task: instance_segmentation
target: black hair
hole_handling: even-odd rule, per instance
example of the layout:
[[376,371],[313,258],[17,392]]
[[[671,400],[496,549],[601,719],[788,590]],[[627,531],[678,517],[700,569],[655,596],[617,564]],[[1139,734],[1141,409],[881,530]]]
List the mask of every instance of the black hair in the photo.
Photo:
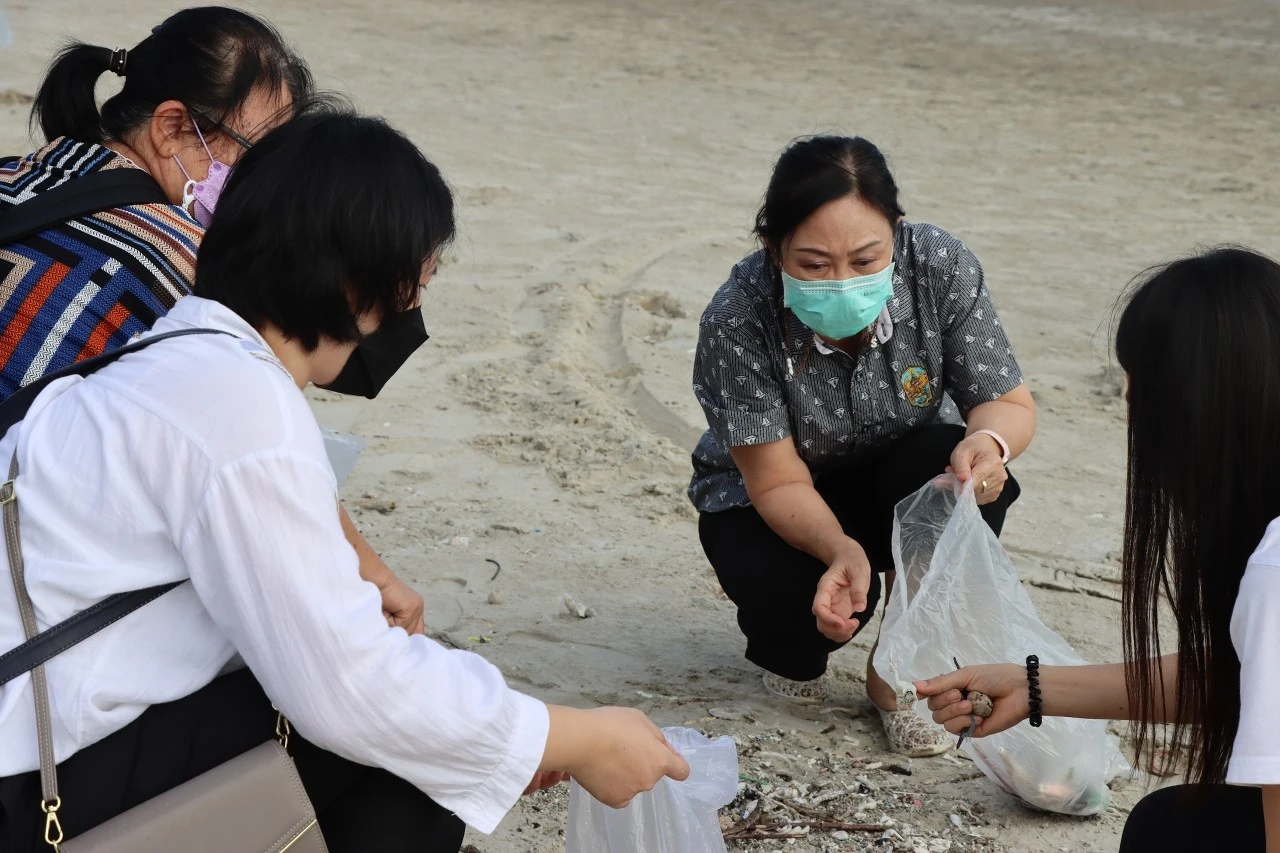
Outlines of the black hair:
[[892,227],[904,214],[898,199],[898,188],[881,151],[871,142],[861,137],[824,135],[797,139],[786,148],[777,161],[763,202],[756,216],[755,233],[776,263],[783,241],[806,219],[825,204],[845,196],[856,196],[883,214]]
[[[905,213],[898,200],[899,190],[883,154],[877,146],[862,137],[820,135],[796,139],[783,151],[775,165],[763,202],[757,213],[754,233],[764,247],[767,259],[766,274],[771,276],[777,311],[784,324],[782,339],[789,360],[791,356],[789,337],[784,330],[786,313],[781,276],[782,243],[806,219],[825,204],[847,196],[860,198],[885,216],[892,228]],[[812,344],[810,339],[800,360],[801,372],[807,364]],[[871,340],[869,329],[853,345],[860,348]]]
[[[310,71],[271,25],[242,11],[210,5],[177,12],[152,30],[150,35],[122,56],[108,48],[73,41],[57,54],[36,94],[31,113],[31,127],[39,126],[47,142],[63,135],[83,142],[122,141],[151,119],[160,103],[176,99],[193,112],[202,132],[213,133],[235,115],[254,91],[263,88],[272,95],[284,88],[298,104],[309,97],[314,87]],[[97,79],[113,67],[125,77],[123,89],[105,102],[99,112],[94,95]]]
[[455,231],[452,195],[440,172],[405,136],[377,118],[360,116],[344,108],[315,109],[269,132],[239,159],[218,202],[216,214],[202,241],[193,292],[224,304],[259,331],[270,325],[311,352],[323,337],[344,343],[361,339],[356,316],[372,312],[383,317],[410,309],[418,298],[423,265],[452,241]]
[[[1139,756],[1152,748],[1151,721],[1160,719],[1163,706],[1177,722],[1165,759],[1169,767],[1184,746],[1192,782],[1223,783],[1240,715],[1240,668],[1230,635],[1230,620],[1247,562],[1272,520],[1280,516],[1280,491],[1274,482],[1280,459],[1280,263],[1247,249],[1223,246],[1148,272],[1130,291],[1115,331],[1115,354],[1128,377],[1128,463],[1123,565],[1123,628],[1128,692],[1136,717]],[[1177,684],[1162,685],[1158,669],[1143,663],[1160,655],[1160,600],[1168,599],[1178,640]]]

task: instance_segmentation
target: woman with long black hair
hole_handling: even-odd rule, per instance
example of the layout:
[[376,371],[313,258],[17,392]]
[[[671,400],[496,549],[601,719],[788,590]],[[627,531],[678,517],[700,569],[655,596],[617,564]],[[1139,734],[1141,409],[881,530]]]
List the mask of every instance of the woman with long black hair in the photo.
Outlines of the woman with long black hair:
[[[1123,633],[1126,664],[1072,667],[1004,665],[972,666],[916,685],[939,721],[954,733],[969,729],[972,707],[959,691],[977,690],[995,699],[992,716],[977,721],[977,738],[1044,715],[1135,720],[1139,755],[1154,751],[1152,725],[1169,722],[1174,729],[1162,763],[1184,761],[1190,785],[1163,789],[1146,797],[1130,814],[1121,845],[1122,853],[1200,851],[1229,839],[1233,852],[1280,852],[1280,492],[1276,475],[1280,470],[1280,264],[1251,250],[1222,248],[1174,262],[1146,277],[1131,293],[1118,322],[1114,351],[1128,378],[1129,454],[1123,565]],[[1172,622],[1177,648],[1167,652],[1160,640],[1161,628]]]

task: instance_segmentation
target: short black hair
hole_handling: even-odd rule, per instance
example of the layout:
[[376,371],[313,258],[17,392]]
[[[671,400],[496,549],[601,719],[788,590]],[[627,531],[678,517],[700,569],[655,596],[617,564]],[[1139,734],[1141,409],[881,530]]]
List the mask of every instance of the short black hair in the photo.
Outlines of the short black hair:
[[238,161],[225,187],[199,251],[194,293],[224,304],[259,331],[270,325],[311,352],[323,337],[344,343],[361,339],[356,316],[372,312],[383,316],[408,310],[417,302],[423,264],[438,254],[455,236],[452,195],[440,172],[409,139],[379,118],[360,116],[345,108],[316,109],[271,131]]
[[315,90],[309,68],[269,23],[240,10],[215,6],[180,10],[155,27],[139,44],[126,52],[123,69],[124,87],[98,110],[94,89],[98,78],[112,67],[112,49],[73,41],[57,54],[33,102],[30,124],[41,129],[47,141],[64,136],[83,142],[101,142],[105,139],[126,140],[129,134],[150,120],[159,104],[170,99],[185,104],[206,135],[213,134],[240,110],[253,92],[263,87],[273,96],[283,88],[290,93],[294,106],[305,102]]

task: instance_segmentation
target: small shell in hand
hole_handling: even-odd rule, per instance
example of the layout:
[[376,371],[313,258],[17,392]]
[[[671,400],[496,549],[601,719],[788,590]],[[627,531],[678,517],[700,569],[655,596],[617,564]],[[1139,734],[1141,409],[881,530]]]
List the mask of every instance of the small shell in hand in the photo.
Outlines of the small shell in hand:
[[970,691],[968,698],[972,706],[972,712],[973,716],[985,718],[992,714],[994,705],[993,701],[990,697],[983,693],[975,691]]

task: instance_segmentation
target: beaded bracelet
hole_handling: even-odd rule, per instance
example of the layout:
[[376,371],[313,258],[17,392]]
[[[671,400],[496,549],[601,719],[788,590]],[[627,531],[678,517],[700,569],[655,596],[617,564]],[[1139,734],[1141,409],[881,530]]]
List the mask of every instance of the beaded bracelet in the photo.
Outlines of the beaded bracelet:
[[1043,721],[1042,710],[1042,696],[1039,683],[1039,659],[1035,654],[1027,656],[1026,665],[1028,680],[1029,706],[1030,707],[1029,722],[1032,727],[1040,727]]

